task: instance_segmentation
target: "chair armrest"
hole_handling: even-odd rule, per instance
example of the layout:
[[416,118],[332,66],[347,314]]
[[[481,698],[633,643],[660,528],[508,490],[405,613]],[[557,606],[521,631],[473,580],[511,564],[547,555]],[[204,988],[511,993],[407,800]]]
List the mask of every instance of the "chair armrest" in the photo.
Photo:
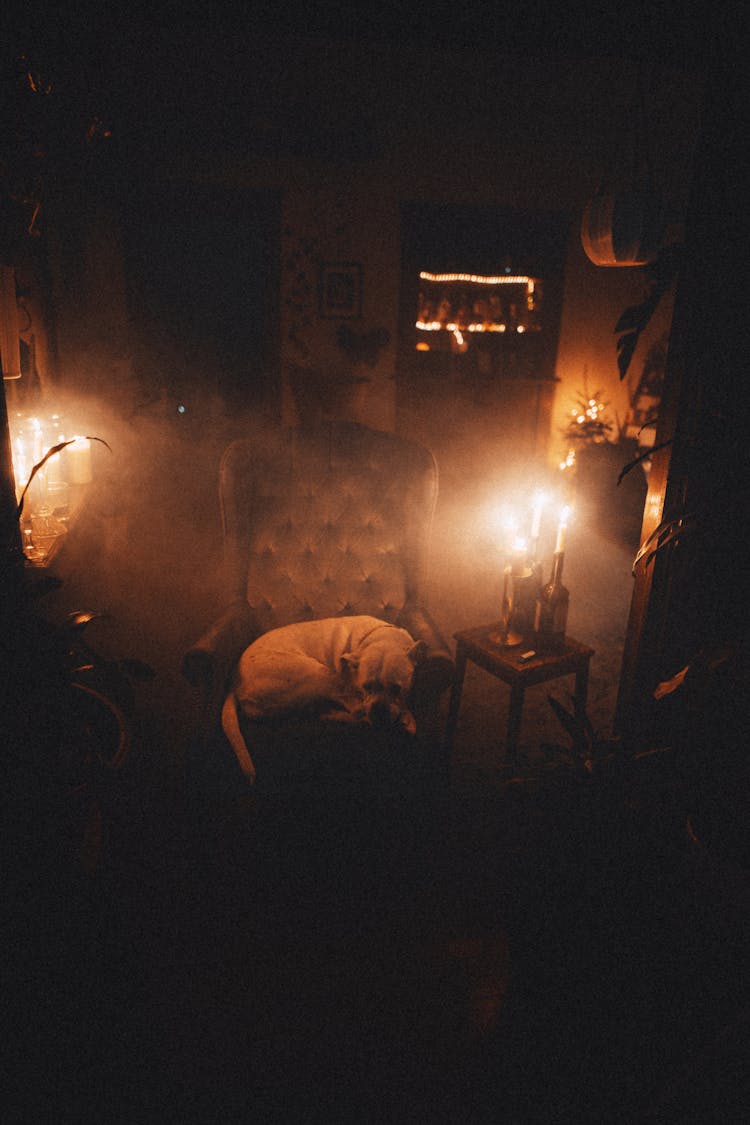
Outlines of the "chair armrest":
[[417,738],[420,749],[432,762],[438,772],[436,776],[447,777],[448,761],[445,754],[444,721],[444,696],[455,680],[455,665],[451,649],[428,611],[422,606],[411,603],[406,605],[399,615],[396,623],[407,630],[415,640],[422,640],[427,646],[427,657],[416,666],[410,699],[410,705],[417,724]]
[[231,670],[243,651],[260,633],[252,611],[245,600],[239,600],[230,604],[217,619],[183,656],[182,673],[193,686],[201,688],[206,698],[211,697],[215,691],[223,691],[228,681]]
[[451,649],[427,609],[419,605],[406,605],[400,613],[396,623],[407,630],[415,640],[424,641],[427,647],[427,658],[419,664],[415,677],[415,688],[421,693],[437,698],[452,684],[455,673],[455,665]]

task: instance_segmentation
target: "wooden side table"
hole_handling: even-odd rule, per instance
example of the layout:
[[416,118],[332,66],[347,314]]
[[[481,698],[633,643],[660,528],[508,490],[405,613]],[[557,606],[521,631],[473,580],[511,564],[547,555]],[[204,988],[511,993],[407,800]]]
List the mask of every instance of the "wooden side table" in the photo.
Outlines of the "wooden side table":
[[521,655],[533,649],[533,642],[525,642],[511,648],[503,647],[489,638],[500,628],[494,623],[456,632],[454,636],[456,643],[456,673],[450,699],[446,730],[447,752],[451,753],[460,706],[467,661],[469,660],[510,686],[511,694],[507,733],[507,756],[513,760],[517,756],[525,689],[570,674],[575,674],[575,713],[581,718],[585,713],[587,698],[590,659],[594,652],[592,648],[570,637],[566,637],[564,648],[553,652],[541,652],[524,662],[520,662]]

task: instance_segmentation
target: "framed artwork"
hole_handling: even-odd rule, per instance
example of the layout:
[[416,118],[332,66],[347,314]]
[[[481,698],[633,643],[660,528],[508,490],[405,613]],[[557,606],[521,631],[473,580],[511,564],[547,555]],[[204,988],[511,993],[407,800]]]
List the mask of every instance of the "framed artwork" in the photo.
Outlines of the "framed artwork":
[[319,313],[322,318],[337,319],[356,319],[361,317],[362,293],[362,268],[360,263],[323,263],[320,268],[319,289]]

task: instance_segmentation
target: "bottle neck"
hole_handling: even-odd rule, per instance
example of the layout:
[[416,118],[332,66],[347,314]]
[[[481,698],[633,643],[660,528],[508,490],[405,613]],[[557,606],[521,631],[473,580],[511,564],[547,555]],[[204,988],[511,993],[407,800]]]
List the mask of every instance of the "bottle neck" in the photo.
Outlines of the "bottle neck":
[[552,569],[550,581],[550,585],[554,586],[558,586],[562,584],[562,580],[564,560],[564,552],[554,552],[553,558]]

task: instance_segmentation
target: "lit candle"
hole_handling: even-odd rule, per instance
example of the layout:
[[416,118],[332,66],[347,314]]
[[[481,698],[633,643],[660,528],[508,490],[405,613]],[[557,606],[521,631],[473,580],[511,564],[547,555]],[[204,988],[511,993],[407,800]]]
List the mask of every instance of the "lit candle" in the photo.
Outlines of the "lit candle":
[[71,483],[78,484],[86,484],[92,480],[91,443],[87,437],[76,436],[66,450],[69,460],[69,478]]
[[562,553],[565,549],[566,534],[570,511],[570,507],[566,505],[562,508],[557,534],[557,539],[555,549],[555,553]]
[[535,495],[533,503],[532,519],[531,538],[533,541],[539,537],[542,511],[545,499],[544,495],[538,492]]

